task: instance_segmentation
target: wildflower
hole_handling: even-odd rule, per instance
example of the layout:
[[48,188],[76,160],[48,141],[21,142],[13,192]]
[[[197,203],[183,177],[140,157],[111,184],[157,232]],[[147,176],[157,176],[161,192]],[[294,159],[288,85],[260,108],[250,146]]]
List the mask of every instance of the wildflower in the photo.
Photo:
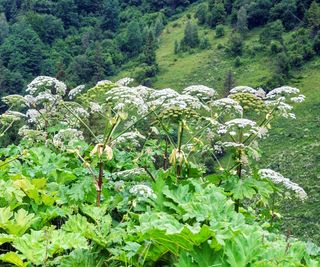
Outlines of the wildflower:
[[301,94],[299,96],[290,98],[291,101],[295,103],[301,103],[305,101],[305,96]]
[[256,122],[253,121],[248,119],[238,118],[239,119],[234,119],[226,122],[225,124],[227,127],[228,128],[235,126],[239,128],[251,127],[255,127],[256,126]]
[[223,98],[213,101],[212,106],[212,107],[216,107],[219,110],[226,112],[235,112],[241,115],[242,115],[243,111],[243,109],[239,104],[238,102],[230,98]]
[[26,112],[26,116],[29,118],[28,121],[30,123],[37,123],[38,121],[38,119],[41,115],[39,111],[35,109],[30,109]]
[[112,176],[116,178],[119,178],[123,180],[136,176],[140,175],[144,173],[145,173],[145,169],[141,168],[135,168],[133,169],[132,169],[121,171],[116,172],[112,173]]
[[58,133],[54,135],[53,140],[53,145],[63,150],[65,150],[70,147],[72,147],[79,141],[84,139],[82,132],[76,129],[69,128],[67,129],[61,129]]
[[75,88],[71,90],[70,91],[68,94],[69,99],[73,99],[84,90],[85,86],[86,85],[80,85]]
[[42,91],[49,90],[53,93],[56,94],[61,95],[61,96],[65,94],[67,88],[65,84],[55,78],[46,76],[39,76],[33,80],[27,87],[26,91],[30,93],[32,95],[36,95],[40,92]]
[[98,113],[102,112],[102,107],[99,103],[95,102],[90,102],[90,112],[93,113]]
[[213,89],[203,85],[193,85],[186,88],[182,91],[182,95],[183,94],[194,96],[201,100],[206,101],[210,100],[217,95],[217,92]]
[[256,94],[257,92],[258,91],[250,87],[246,86],[238,86],[236,87],[235,87],[232,89],[230,91],[231,94],[243,93],[247,93]]
[[155,199],[156,197],[153,190],[148,186],[143,184],[137,184],[139,185],[135,185],[128,191],[132,194],[143,197],[144,198],[151,198]]
[[298,185],[298,184],[291,181],[287,178],[286,178],[282,175],[281,174],[270,169],[260,169],[259,172],[258,172],[262,179],[268,179],[272,181],[273,183],[278,184],[283,184],[285,188],[286,188],[295,192],[301,200],[305,200],[307,197],[307,195],[303,188]]
[[138,91],[133,88],[128,87],[124,86],[121,86],[113,88],[106,93],[106,101],[114,104],[114,110],[117,111],[121,110],[121,111],[125,108],[129,109],[136,108],[139,114],[143,114],[147,113],[148,109],[148,107],[143,98],[139,93]]
[[292,94],[297,94],[301,91],[299,89],[287,86],[284,86],[276,88],[269,92],[266,96],[267,99],[273,99],[279,96],[284,96]]
[[112,145],[123,145],[124,143],[128,143],[135,147],[138,147],[140,144],[139,140],[145,140],[145,136],[144,136],[140,133],[137,131],[133,131],[135,132],[127,132],[123,134],[116,139],[112,142]]
[[126,86],[130,84],[130,83],[134,81],[134,79],[128,77],[124,77],[126,78],[123,78],[117,81],[116,84],[119,86]]

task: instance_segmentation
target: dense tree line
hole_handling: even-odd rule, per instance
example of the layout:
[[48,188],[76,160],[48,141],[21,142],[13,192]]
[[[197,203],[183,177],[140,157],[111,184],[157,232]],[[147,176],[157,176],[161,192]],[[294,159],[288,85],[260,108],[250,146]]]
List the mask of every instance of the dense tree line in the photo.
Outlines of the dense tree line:
[[138,76],[142,83],[155,75],[158,69],[155,57],[155,52],[158,37],[163,29],[168,17],[180,11],[193,1],[185,0],[165,0],[161,1],[133,0],[33,0],[0,0],[0,86],[2,95],[21,91],[24,85],[37,75],[47,75],[54,76],[65,81],[71,85],[82,83],[89,84],[113,75],[120,69],[122,65],[133,59],[138,63],[142,63],[143,67]]

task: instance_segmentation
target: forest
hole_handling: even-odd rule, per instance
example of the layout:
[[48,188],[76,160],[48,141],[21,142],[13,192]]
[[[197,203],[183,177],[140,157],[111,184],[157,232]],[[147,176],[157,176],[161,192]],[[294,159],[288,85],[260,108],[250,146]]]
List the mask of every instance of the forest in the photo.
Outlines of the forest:
[[320,117],[320,0],[194,0],[0,0],[0,89],[1,104],[0,127],[0,266],[59,266],[63,267],[128,266],[227,267],[320,266],[320,191],[319,187]]

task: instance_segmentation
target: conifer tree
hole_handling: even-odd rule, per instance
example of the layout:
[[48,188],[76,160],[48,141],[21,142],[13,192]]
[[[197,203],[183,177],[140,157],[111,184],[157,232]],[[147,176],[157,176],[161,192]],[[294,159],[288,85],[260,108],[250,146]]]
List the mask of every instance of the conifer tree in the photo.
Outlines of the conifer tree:
[[148,28],[145,32],[145,43],[143,52],[144,54],[144,61],[147,65],[152,66],[157,66],[156,57],[156,45],[157,47],[154,31],[152,28]]
[[247,13],[247,11],[245,7],[243,5],[238,12],[237,15],[237,29],[239,33],[244,34],[248,31]]
[[101,25],[102,29],[107,30],[115,31],[118,29],[120,22],[120,16],[119,18],[120,12],[120,8],[119,1],[117,0],[106,0],[104,1],[103,10],[103,16]]
[[154,32],[156,37],[159,37],[162,32],[164,28],[164,24],[163,15],[161,12],[157,18],[154,25]]
[[311,3],[310,7],[307,12],[307,18],[309,25],[314,29],[312,30],[316,31],[320,29],[320,4],[318,4],[315,0]]
[[9,31],[9,25],[6,18],[4,13],[1,13],[0,16],[0,45],[4,40],[7,35],[8,35]]
[[127,32],[127,49],[131,56],[134,56],[140,53],[142,48],[143,37],[139,23],[137,21],[133,21],[128,25]]
[[199,39],[197,26],[195,25],[189,20],[186,25],[184,32],[184,36],[181,43],[182,46],[188,46],[186,47],[194,48],[198,46],[199,44]]

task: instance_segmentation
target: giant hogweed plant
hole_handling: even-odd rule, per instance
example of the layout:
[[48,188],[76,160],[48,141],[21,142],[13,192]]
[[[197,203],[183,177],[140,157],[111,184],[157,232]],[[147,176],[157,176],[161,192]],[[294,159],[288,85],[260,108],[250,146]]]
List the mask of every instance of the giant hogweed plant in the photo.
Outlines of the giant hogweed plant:
[[[265,228],[251,222],[257,219],[254,210],[269,209],[270,197],[281,192],[280,184],[303,200],[307,197],[305,191],[298,185],[273,170],[257,168],[257,162],[259,158],[258,140],[267,136],[273,118],[279,116],[294,119],[291,104],[305,100],[297,88],[281,87],[268,92],[243,86],[232,89],[228,97],[219,99],[216,90],[203,86],[190,86],[179,93],[171,89],[156,90],[142,86],[130,87],[132,80],[127,78],[116,82],[102,81],[84,93],[84,85],[68,91],[66,85],[54,78],[41,76],[28,85],[25,96],[13,95],[4,98],[10,109],[1,117],[25,121],[25,125],[18,130],[22,139],[19,145],[2,149],[1,153],[4,159],[0,166],[4,191],[1,203],[1,243],[7,253],[1,254],[1,260],[20,266],[30,265],[53,266],[100,266],[104,265],[151,266],[157,263],[181,266],[207,266],[217,264],[221,266],[248,266],[291,266],[297,264],[316,266],[315,256],[319,253],[314,245],[295,241],[291,238],[268,233]],[[216,162],[212,165],[206,164],[207,157]],[[38,247],[38,254],[31,253],[34,247]],[[271,249],[277,245],[279,251]]]

